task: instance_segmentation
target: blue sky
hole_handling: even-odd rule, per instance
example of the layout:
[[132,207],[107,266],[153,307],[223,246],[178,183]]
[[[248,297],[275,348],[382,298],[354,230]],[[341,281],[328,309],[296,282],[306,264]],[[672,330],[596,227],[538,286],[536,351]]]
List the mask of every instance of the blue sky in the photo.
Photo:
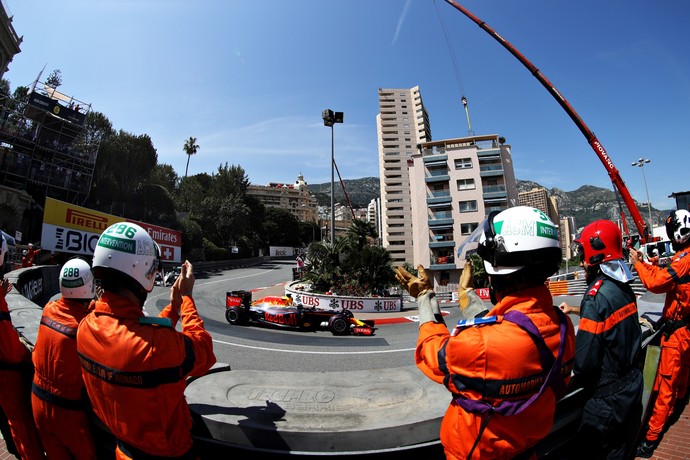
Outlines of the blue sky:
[[[377,89],[419,86],[430,117],[434,140],[466,136],[469,127],[459,98],[468,98],[472,128],[475,134],[499,134],[511,145],[517,178],[570,191],[586,184],[612,188],[608,174],[580,131],[541,84],[495,40],[443,0],[195,0],[64,1],[2,0],[23,43],[5,75],[13,87],[31,84],[45,65],[44,79],[54,68],[62,70],[62,91],[90,104],[109,118],[116,129],[151,136],[160,162],[171,164],[182,177],[187,159],[182,147],[188,136],[196,137],[200,150],[190,161],[189,173],[212,172],[225,163],[242,165],[252,183],[293,182],[301,172],[311,184],[330,181],[330,129],[323,126],[321,111],[327,108],[344,112],[344,123],[335,126],[335,158],[344,179],[379,176],[375,117],[378,111]],[[554,84],[606,148],[635,200],[647,202],[642,172],[630,163],[641,157],[653,160],[644,169],[653,207],[672,209],[671,193],[690,190],[688,132],[690,128],[690,3],[686,0],[579,0],[466,0],[460,2],[509,41]],[[452,54],[444,33],[444,26],[450,40]]]

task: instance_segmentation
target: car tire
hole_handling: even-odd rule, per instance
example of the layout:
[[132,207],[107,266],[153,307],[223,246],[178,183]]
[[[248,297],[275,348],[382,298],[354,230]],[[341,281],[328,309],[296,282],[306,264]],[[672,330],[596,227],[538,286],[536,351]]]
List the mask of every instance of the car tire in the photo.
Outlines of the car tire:
[[242,308],[238,307],[231,307],[226,310],[225,315],[226,319],[230,324],[237,325],[246,323],[246,313]]
[[335,315],[330,319],[329,324],[329,329],[333,335],[345,335],[349,334],[349,320],[343,315]]

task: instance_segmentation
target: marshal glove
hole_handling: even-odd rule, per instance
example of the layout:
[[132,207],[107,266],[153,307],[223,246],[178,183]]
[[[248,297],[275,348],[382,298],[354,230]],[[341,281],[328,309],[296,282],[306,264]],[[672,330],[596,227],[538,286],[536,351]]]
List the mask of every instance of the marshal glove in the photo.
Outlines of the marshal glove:
[[437,300],[430,281],[422,265],[418,265],[418,276],[414,276],[402,267],[396,267],[395,272],[396,279],[409,294],[417,299],[419,314],[419,325],[431,322],[444,323]]

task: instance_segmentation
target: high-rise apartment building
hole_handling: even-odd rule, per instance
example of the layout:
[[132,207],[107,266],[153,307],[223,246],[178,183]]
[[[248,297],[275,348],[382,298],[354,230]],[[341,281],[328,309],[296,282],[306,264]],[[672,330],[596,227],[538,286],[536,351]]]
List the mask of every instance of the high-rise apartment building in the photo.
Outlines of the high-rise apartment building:
[[559,216],[557,202],[556,198],[549,196],[547,189],[542,187],[538,187],[528,191],[518,193],[518,201],[520,205],[533,207],[542,211],[555,223],[559,223]]
[[381,237],[382,233],[381,205],[381,198],[374,198],[369,202],[367,209],[367,216],[366,220],[374,225],[376,230],[378,244],[381,245],[382,241]]
[[568,260],[574,256],[572,249],[572,244],[575,238],[577,230],[574,217],[565,217],[559,220],[559,233],[561,241],[562,257],[563,259]]
[[479,225],[491,211],[506,209],[517,205],[517,192],[510,147],[501,142],[498,135],[483,135],[421,143],[417,153],[411,157],[408,165],[411,195],[412,221],[414,232],[413,266],[423,265],[434,280],[435,286],[458,282],[461,266],[455,262],[455,250]]
[[383,246],[389,250],[395,267],[406,262],[412,264],[414,260],[413,251],[414,247],[412,223],[412,208],[408,168],[412,161],[412,157],[417,151],[417,145],[431,140],[431,132],[428,115],[423,103],[419,86],[407,89],[378,89],[379,112],[377,116],[381,209],[381,229],[380,240]]

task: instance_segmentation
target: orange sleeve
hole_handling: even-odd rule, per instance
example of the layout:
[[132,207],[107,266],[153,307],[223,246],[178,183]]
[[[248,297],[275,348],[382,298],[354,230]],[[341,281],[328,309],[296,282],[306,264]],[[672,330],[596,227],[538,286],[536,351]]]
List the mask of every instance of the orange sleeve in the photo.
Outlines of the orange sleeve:
[[216,358],[213,351],[213,346],[212,339],[209,333],[205,330],[203,321],[198,314],[193,298],[188,296],[183,296],[183,302],[180,309],[182,324],[182,333],[192,340],[195,354],[195,366],[189,375],[196,376],[200,376],[205,374],[216,362]]
[[662,268],[658,266],[646,264],[639,260],[634,266],[645,288],[650,291],[657,294],[669,292],[676,284],[676,282],[667,268],[680,265],[675,261],[666,268]]
[[450,337],[450,333],[445,325],[439,323],[429,322],[421,325],[415,355],[415,360],[418,368],[429,378],[438,383],[442,383],[445,375],[439,366],[438,351],[441,350]]
[[12,324],[10,315],[7,303],[5,299],[5,291],[0,287],[0,361],[12,364],[18,364],[27,358],[28,349],[20,342],[18,333]]

